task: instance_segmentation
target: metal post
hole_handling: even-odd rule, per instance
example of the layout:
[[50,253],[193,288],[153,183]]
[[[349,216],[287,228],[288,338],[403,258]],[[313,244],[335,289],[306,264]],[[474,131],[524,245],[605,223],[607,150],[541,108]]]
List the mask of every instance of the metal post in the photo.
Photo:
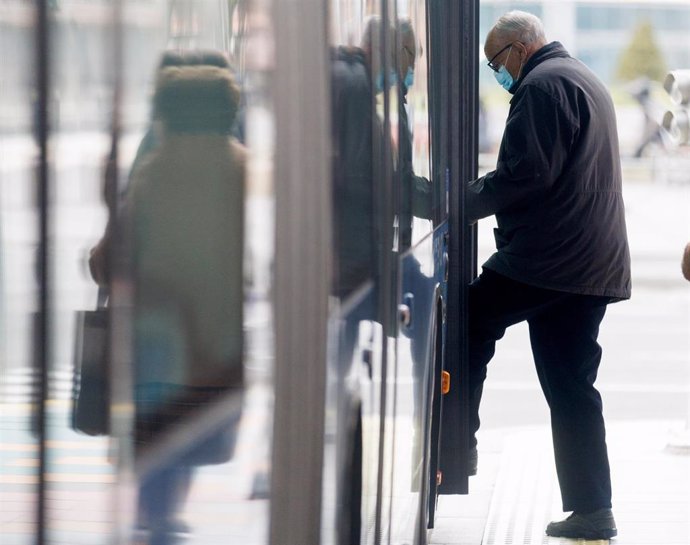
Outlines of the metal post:
[[320,543],[321,510],[328,305],[331,278],[330,269],[331,221],[330,210],[330,131],[329,124],[326,4],[320,0],[273,0],[273,26],[275,43],[274,98],[277,142],[274,173],[276,222],[274,295],[275,341],[275,398],[271,490],[270,545],[304,545]]
[[36,543],[42,545],[46,542],[47,491],[46,476],[48,468],[47,447],[46,405],[48,396],[49,336],[50,301],[49,296],[49,228],[50,222],[48,162],[49,110],[49,94],[50,90],[49,77],[49,2],[38,0],[36,4],[36,52],[37,109],[35,117],[35,135],[39,154],[36,167],[37,206],[39,214],[39,244],[38,249],[39,302],[37,327],[34,333],[34,342],[38,343],[39,382],[37,419],[38,425],[39,458],[36,520],[37,524]]

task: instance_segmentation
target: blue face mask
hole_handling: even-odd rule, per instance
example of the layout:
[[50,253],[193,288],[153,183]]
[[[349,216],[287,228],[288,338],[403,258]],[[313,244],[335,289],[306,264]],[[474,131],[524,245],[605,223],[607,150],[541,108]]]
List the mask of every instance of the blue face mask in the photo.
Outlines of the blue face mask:
[[406,75],[404,79],[404,83],[407,88],[409,88],[413,85],[414,81],[414,71],[412,67],[408,67],[408,70]]
[[[383,71],[380,71],[375,81],[375,89],[377,94],[383,92],[384,88],[384,76]],[[395,85],[397,81],[397,75],[394,70],[391,70],[388,79],[388,83],[390,87]]]
[[513,85],[515,81],[504,65],[501,65],[498,70],[494,72],[494,76],[497,82],[508,92]]

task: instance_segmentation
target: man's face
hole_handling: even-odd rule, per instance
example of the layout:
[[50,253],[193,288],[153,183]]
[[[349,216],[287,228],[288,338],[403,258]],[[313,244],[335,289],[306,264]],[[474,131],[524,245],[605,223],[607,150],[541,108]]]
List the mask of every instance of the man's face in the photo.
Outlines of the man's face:
[[499,39],[495,34],[490,33],[485,44],[484,50],[489,66],[492,70],[497,71],[500,66],[504,66],[515,80],[518,78],[526,52],[525,46],[521,42],[514,40]]

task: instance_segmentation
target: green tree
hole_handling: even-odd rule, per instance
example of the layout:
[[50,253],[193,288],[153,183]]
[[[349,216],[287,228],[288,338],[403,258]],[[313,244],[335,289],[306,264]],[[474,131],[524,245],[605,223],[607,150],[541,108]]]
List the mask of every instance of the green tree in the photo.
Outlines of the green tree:
[[630,81],[645,76],[651,80],[662,81],[667,71],[664,59],[655,39],[653,25],[648,21],[641,21],[637,25],[632,34],[630,43],[622,52],[619,58],[616,76],[620,81]]

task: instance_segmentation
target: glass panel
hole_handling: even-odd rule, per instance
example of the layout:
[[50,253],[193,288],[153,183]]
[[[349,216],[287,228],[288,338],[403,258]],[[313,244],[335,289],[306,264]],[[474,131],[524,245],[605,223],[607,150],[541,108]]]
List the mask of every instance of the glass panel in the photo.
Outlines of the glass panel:
[[[399,110],[399,179],[401,198],[401,252],[412,250],[401,257],[401,285],[397,288],[396,301],[410,309],[411,327],[401,325],[396,341],[395,361],[390,363],[387,380],[389,407],[387,413],[386,443],[391,449],[391,505],[388,517],[392,543],[415,542],[420,524],[420,505],[423,488],[425,436],[423,422],[426,414],[424,386],[429,364],[426,332],[429,326],[431,282],[429,277],[433,270],[431,230],[433,193],[430,178],[429,111],[427,47],[426,32],[427,26],[426,5],[424,0],[397,0],[398,16],[396,30],[398,85],[402,99]],[[413,327],[412,323],[426,325]]]
[[[393,27],[385,29],[379,3],[354,0],[331,0],[328,5],[331,104],[334,279],[333,290],[340,300],[331,318],[324,465],[324,527],[326,532],[337,531],[338,543],[373,543],[376,539],[377,492],[380,451],[380,424],[384,408],[382,404],[387,332],[383,330],[386,295],[376,291],[378,277],[387,271],[399,241],[395,238],[393,212],[399,202],[391,184],[395,158],[391,127],[387,114],[397,110],[396,72],[392,60],[395,47]],[[334,497],[348,504],[349,509],[332,502]],[[334,542],[334,533],[327,534],[323,541]],[[364,359],[369,370],[359,374]],[[386,540],[387,530],[382,528],[380,539]],[[357,384],[353,391],[352,378],[357,376]]]
[[[269,302],[273,220],[272,197],[273,116],[270,89],[273,43],[267,4],[230,0],[175,0],[145,3],[126,0],[123,12],[124,82],[122,109],[120,208],[118,219],[125,244],[116,248],[127,267],[116,273],[115,314],[125,318],[121,344],[114,346],[131,375],[132,433],[122,435],[122,453],[133,452],[133,464],[122,464],[120,512],[133,505],[130,533],[151,544],[169,543],[186,533],[202,543],[263,543],[267,536],[272,397],[272,334]],[[127,371],[118,375],[118,388],[127,382]],[[132,477],[133,491],[125,484]],[[128,332],[132,342],[124,347]]]
[[[374,278],[380,265],[381,233],[377,224],[380,184],[385,171],[384,156],[392,160],[390,141],[385,143],[384,110],[384,90],[391,91],[395,76],[394,71],[384,71],[382,49],[380,15],[375,14],[375,4],[367,5],[367,11],[363,11],[361,2],[346,0],[333,0],[331,16],[332,124],[333,160],[334,245],[336,262],[334,291],[342,298],[351,294],[366,281]],[[391,45],[388,54],[392,51],[392,32],[388,32]]]
[[[107,397],[105,389],[90,399],[95,378],[90,372],[92,361],[79,359],[82,354],[88,356],[96,331],[90,329],[97,306],[98,287],[89,274],[89,253],[101,237],[108,216],[103,197],[111,167],[109,163],[112,117],[112,30],[113,6],[111,2],[95,2],[86,6],[79,0],[62,0],[50,9],[50,148],[51,153],[50,180],[49,248],[51,320],[47,437],[48,461],[46,477],[46,543],[100,544],[109,542],[112,522],[111,496],[115,473],[109,457],[109,441],[103,428],[97,436],[86,435],[95,431],[84,423],[79,430],[73,420],[73,386],[84,414],[100,418],[105,426],[107,411]],[[104,361],[99,359],[98,364],[105,371]]]
[[39,154],[36,138],[37,90],[35,51],[35,11],[32,4],[21,0],[0,2],[0,174],[0,487],[0,541],[5,545],[26,545],[35,543],[38,472],[37,385],[39,371],[33,347],[37,346],[37,340],[33,335],[38,307],[37,251],[39,240],[35,171]]
[[400,16],[397,27],[397,73],[401,99],[398,114],[399,128],[399,166],[401,193],[400,219],[401,251],[404,251],[430,232],[432,228],[432,193],[430,166],[429,113],[428,76],[425,3],[421,2],[402,1],[397,4]]

